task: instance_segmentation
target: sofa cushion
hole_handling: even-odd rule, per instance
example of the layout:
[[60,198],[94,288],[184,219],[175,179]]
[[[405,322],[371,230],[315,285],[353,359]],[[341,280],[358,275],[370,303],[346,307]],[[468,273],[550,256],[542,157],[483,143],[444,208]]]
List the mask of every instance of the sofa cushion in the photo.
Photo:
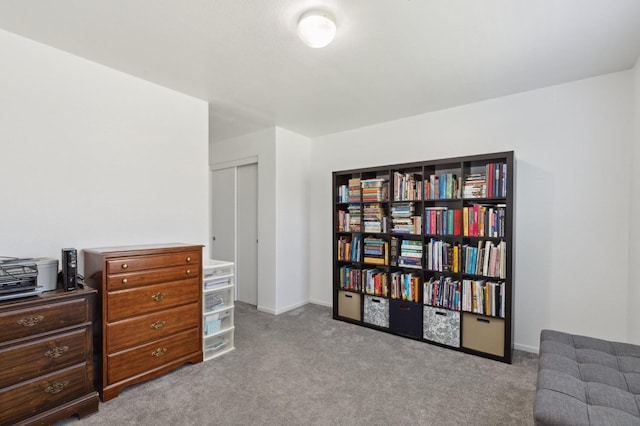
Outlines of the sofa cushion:
[[631,425],[640,426],[640,346],[603,340],[585,336],[574,335],[552,330],[542,330],[540,340],[540,351],[537,390],[534,405],[534,418],[537,425]]

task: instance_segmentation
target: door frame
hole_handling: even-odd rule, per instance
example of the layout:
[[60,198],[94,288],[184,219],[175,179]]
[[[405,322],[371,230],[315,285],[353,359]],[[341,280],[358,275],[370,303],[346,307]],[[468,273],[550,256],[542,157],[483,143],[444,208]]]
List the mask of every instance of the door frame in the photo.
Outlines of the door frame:
[[[209,231],[208,244],[210,256],[213,251],[213,233],[212,220],[213,208],[212,204],[213,172],[215,171],[232,168],[234,169],[234,210],[235,214],[234,229],[234,277],[237,278],[238,240],[237,218],[238,198],[237,175],[237,167],[248,165],[255,163],[259,168],[258,156],[249,156],[234,160],[210,164],[209,179]],[[234,300],[237,300],[238,292],[238,284],[234,288]],[[259,297],[259,273],[258,276],[258,283],[256,283],[258,290],[258,299]],[[259,256],[259,249],[256,254]],[[259,257],[257,261],[259,264]]]

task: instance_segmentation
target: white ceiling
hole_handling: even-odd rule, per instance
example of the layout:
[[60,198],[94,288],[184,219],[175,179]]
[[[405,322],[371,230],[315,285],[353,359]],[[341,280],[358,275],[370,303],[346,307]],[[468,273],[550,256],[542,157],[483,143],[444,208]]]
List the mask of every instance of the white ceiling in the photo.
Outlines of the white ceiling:
[[[312,137],[630,68],[640,55],[640,0],[141,0],[1,0],[0,5],[0,28],[210,102],[212,139],[224,139],[275,125]],[[333,43],[324,49],[309,49],[296,37],[295,24],[301,12],[322,6],[336,17],[338,33]]]

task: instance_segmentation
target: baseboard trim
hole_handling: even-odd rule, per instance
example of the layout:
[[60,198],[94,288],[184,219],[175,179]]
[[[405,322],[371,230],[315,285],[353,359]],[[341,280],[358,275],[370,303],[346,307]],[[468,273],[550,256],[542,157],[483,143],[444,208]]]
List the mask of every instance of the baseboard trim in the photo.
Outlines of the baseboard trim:
[[539,348],[520,344],[514,343],[514,349],[515,349],[531,353],[539,354]]
[[276,311],[270,308],[268,308],[258,305],[257,308],[257,310],[263,312],[276,315]]
[[261,306],[257,306],[257,310],[275,315],[279,315],[295,309],[310,303],[308,300],[306,300],[289,306],[285,308],[275,310],[270,308],[266,308]]
[[320,300],[310,299],[308,303],[309,303],[326,307],[332,308],[333,306],[334,305],[330,302],[328,303]]

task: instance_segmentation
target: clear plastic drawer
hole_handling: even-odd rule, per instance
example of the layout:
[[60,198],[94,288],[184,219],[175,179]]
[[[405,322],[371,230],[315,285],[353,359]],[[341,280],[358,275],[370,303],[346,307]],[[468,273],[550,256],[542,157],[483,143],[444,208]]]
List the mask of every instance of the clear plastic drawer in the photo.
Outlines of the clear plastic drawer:
[[212,291],[205,291],[203,295],[203,311],[205,314],[222,310],[226,308],[233,307],[234,298],[233,297],[233,287],[229,287],[218,290]]
[[204,358],[209,359],[223,354],[233,349],[234,345],[234,341],[233,330],[228,331],[228,332],[217,335],[210,337],[204,338]]
[[204,315],[203,326],[204,337],[208,336],[213,335],[222,331],[227,330],[233,326],[233,314],[234,316],[233,307],[228,309],[215,313]]

